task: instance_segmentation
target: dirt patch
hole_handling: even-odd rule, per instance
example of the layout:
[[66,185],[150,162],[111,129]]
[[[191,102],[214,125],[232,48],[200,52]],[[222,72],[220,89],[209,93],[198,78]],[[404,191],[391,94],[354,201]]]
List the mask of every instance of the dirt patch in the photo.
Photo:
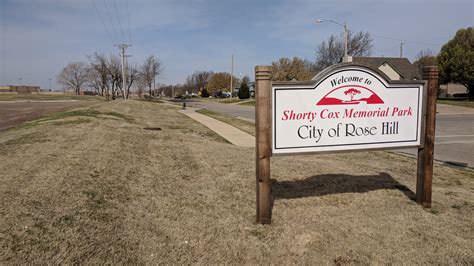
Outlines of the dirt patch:
[[14,127],[28,121],[42,117],[55,112],[76,108],[81,107],[93,105],[93,102],[83,102],[79,101],[71,102],[10,102],[6,101],[4,102],[0,101],[0,131],[3,130]]
[[[105,103],[93,108],[100,114],[88,116],[71,116],[53,121],[73,121],[86,118],[90,122],[65,124],[40,123],[34,126],[0,132],[0,260],[2,264],[48,263],[115,264],[314,264],[472,264],[474,260],[474,173],[435,165],[433,184],[433,209],[424,209],[413,202],[416,165],[415,159],[384,152],[353,153],[272,158],[272,175],[274,195],[273,224],[268,226],[255,225],[255,151],[251,148],[242,148],[221,142],[208,129],[170,108],[154,103],[130,101]],[[106,112],[114,112],[133,119],[109,119],[101,118]],[[143,127],[161,127],[162,131],[146,131]]]

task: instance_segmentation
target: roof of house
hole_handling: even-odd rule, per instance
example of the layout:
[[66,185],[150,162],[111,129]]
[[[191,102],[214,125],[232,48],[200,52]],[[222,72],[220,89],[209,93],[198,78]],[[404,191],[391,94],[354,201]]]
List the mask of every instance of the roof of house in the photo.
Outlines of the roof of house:
[[417,67],[410,63],[410,61],[406,58],[401,58],[379,57],[353,57],[353,63],[365,65],[371,67],[378,69],[382,64],[386,63],[392,67],[401,77],[401,79],[406,80],[412,80],[414,79],[421,80],[421,76],[419,72]]

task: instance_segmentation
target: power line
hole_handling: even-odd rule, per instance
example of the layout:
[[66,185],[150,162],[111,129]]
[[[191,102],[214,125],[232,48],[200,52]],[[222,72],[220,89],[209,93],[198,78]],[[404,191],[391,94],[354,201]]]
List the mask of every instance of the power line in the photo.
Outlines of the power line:
[[[115,29],[115,26],[111,17],[110,14],[108,7],[105,0],[103,0],[104,4],[107,14],[108,17],[110,22],[111,22],[112,28],[112,29],[114,32],[116,36],[120,36],[119,35]],[[118,39],[120,39],[119,37]]]
[[391,48],[381,49],[375,49],[373,50],[375,54],[385,55],[384,54],[394,55],[396,50],[397,49],[399,48],[399,44],[396,44],[396,45],[389,47]]
[[130,22],[129,10],[128,5],[128,0],[125,0],[126,4],[127,18],[128,23],[129,39],[130,43],[132,43],[131,33]]
[[96,1],[92,0],[92,3],[102,23],[106,31],[108,36],[112,42],[113,44],[114,42],[114,41],[105,23],[104,22],[104,21],[101,16],[95,4],[95,2]]
[[124,43],[125,41],[125,39],[122,26],[121,23],[120,16],[119,16],[115,1],[116,0],[113,0],[113,3],[116,15],[119,25],[123,41]]
[[410,43],[422,45],[427,46],[433,46],[440,47],[443,46],[439,44],[435,44],[420,42],[415,41],[400,39],[391,37],[383,36],[379,35],[371,34],[373,36],[379,38],[392,40],[401,42],[406,43]]

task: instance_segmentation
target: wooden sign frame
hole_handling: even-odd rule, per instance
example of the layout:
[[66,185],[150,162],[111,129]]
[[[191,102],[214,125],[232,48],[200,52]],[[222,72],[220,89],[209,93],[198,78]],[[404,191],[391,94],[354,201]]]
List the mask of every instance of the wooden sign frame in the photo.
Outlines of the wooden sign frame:
[[[319,79],[330,75],[336,71],[351,66],[361,68],[365,68],[375,73],[383,78],[390,84],[424,84],[423,103],[421,120],[422,122],[420,138],[421,140],[418,149],[417,183],[416,188],[416,202],[427,208],[431,207],[433,163],[435,128],[436,110],[436,101],[438,85],[438,69],[435,65],[423,68],[423,78],[425,81],[390,81],[387,76],[378,70],[362,65],[347,63],[333,66],[326,69],[316,76],[316,80],[300,82],[278,82],[279,85],[314,85]],[[271,106],[272,102],[271,91],[272,86],[271,79],[271,66],[255,66],[256,93],[256,108],[255,113],[256,131],[256,210],[257,222],[263,224],[270,224],[273,204],[270,176],[270,159],[272,155],[272,121]],[[391,149],[389,148],[377,148],[380,149]]]

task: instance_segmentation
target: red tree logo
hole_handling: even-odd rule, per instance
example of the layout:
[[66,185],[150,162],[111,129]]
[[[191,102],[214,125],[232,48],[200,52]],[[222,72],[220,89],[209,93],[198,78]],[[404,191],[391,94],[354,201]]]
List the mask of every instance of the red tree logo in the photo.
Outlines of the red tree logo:
[[[367,104],[383,104],[384,102],[376,93],[368,88],[358,85],[346,85],[333,89],[317,102],[317,105],[337,105],[360,104],[362,103]],[[350,100],[347,100],[348,96],[350,96]]]
[[360,94],[361,92],[358,90],[354,88],[351,88],[343,93],[346,95],[350,95],[351,99],[351,103],[352,102],[354,97],[356,94]]

